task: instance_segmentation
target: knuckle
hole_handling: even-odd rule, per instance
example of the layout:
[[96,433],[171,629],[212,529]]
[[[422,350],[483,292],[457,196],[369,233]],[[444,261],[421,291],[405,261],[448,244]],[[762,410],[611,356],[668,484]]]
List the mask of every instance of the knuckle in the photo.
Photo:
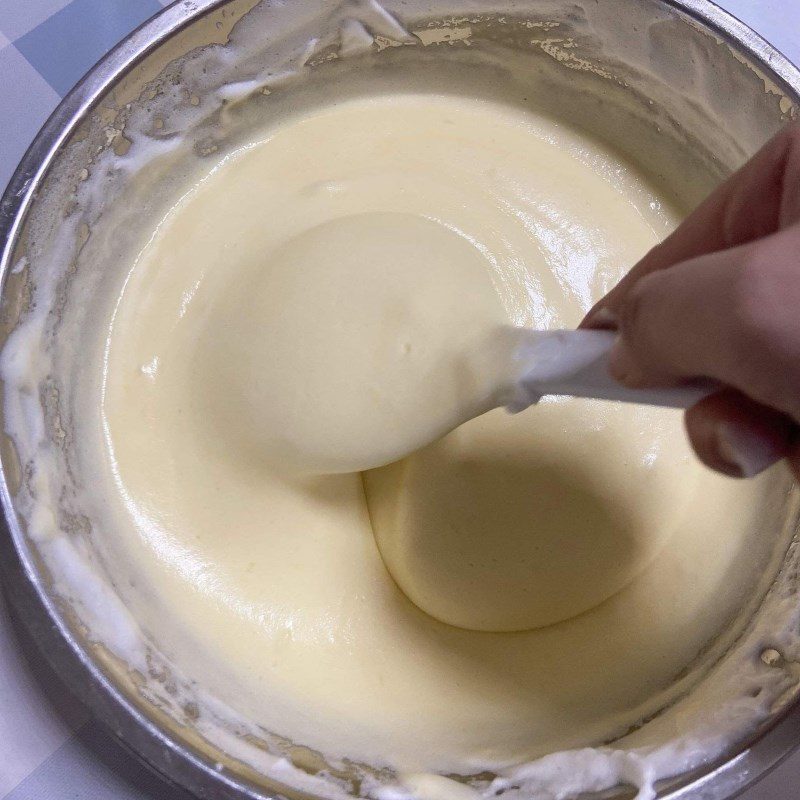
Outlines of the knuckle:
[[663,337],[658,333],[663,329],[662,316],[659,312],[659,288],[661,284],[661,273],[651,273],[640,278],[630,289],[620,310],[620,318],[619,331],[630,355],[636,362],[640,370],[652,378],[668,370],[666,366]]
[[749,259],[734,271],[729,312],[732,323],[730,346],[738,361],[738,370],[747,384],[748,393],[756,399],[790,414],[794,419],[800,419],[800,326],[792,322],[793,313],[787,314],[787,302],[791,308],[795,306],[790,297],[791,291],[781,265],[768,257],[770,253],[762,252]]
[[627,340],[637,340],[637,330],[642,316],[643,294],[641,286],[642,280],[638,281],[630,288],[620,309],[619,316],[619,333]]
[[755,345],[761,347],[768,345],[775,333],[774,296],[773,276],[769,265],[759,258],[751,258],[735,270],[732,279],[730,312],[738,345],[751,347]]
[[649,291],[654,276],[652,274],[641,277],[629,290],[621,309],[620,318],[620,328],[624,335],[638,334],[641,326],[641,321],[645,314],[650,292]]

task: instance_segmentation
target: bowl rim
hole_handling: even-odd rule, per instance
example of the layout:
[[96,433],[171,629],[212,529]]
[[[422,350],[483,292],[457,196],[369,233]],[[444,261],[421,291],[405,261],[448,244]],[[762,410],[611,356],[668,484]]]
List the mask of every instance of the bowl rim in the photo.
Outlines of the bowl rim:
[[[17,618],[24,624],[48,662],[98,719],[130,750],[165,779],[200,796],[238,800],[272,800],[281,796],[223,768],[208,756],[162,728],[119,688],[74,634],[60,606],[47,589],[27,537],[15,513],[5,468],[0,462],[0,588],[4,589]],[[79,80],[48,118],[21,159],[0,200],[0,297],[12,266],[11,260],[26,218],[44,180],[64,144],[113,85],[171,37],[230,0],[180,0],[164,8],[120,42]],[[729,800],[768,773],[799,747],[800,704],[798,700],[776,719],[772,719],[752,736],[741,752],[711,768],[703,767],[678,788],[658,792],[660,800]],[[772,45],[736,17],[709,0],[651,0],[689,18],[753,60],[764,73],[800,106],[800,70]]]

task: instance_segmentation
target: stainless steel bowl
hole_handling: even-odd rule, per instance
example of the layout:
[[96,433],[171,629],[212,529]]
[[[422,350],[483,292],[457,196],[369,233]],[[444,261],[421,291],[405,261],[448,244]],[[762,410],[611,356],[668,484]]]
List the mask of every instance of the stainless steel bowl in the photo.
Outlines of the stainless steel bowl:
[[[64,181],[78,169],[89,143],[101,140],[109,118],[138,97],[167,64],[202,45],[223,42],[232,26],[254,5],[254,0],[184,0],[170,6],[127,38],[83,78],[52,115],[24,157],[3,196],[0,216],[3,341],[14,327],[25,303],[25,278],[13,271],[26,251],[26,225],[34,213],[63,213],[70,195],[51,191],[55,181]],[[21,475],[13,444],[6,436],[1,449],[0,491],[6,526],[0,537],[0,564],[4,586],[18,615],[25,621],[55,669],[124,743],[169,779],[206,798],[263,798],[294,793],[287,787],[266,787],[256,774],[226,763],[198,741],[170,725],[163,714],[135,697],[87,639],[79,623],[53,590],[49,574],[14,505]],[[717,82],[716,111],[726,124],[719,137],[720,148],[736,145],[721,161],[720,169],[751,151],[800,108],[800,71],[754,32],[707,0],[604,0],[616,8],[631,47],[665,47],[644,40],[634,21],[651,16],[684,30],[687,42],[713,42],[704,52],[713,60]],[[763,726],[724,760],[661,786],[662,797],[674,800],[720,800],[732,797],[781,761],[800,741],[800,703],[779,708]],[[527,11],[540,16],[574,14],[578,4],[564,0],[541,0],[524,4]],[[674,93],[673,103],[693,89],[689,85]],[[672,54],[672,68],[687,56],[683,51]]]

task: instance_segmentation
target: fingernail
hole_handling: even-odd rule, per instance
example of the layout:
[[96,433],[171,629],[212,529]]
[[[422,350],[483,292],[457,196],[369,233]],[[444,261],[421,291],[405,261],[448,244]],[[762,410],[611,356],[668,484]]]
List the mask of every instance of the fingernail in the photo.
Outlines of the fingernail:
[[772,443],[751,430],[724,421],[718,427],[716,437],[718,454],[727,468],[726,472],[733,477],[749,478],[758,474],[782,458],[782,453],[776,451]]
[[611,376],[620,383],[633,388],[641,386],[644,382],[644,377],[638,367],[633,360],[627,347],[620,337],[618,336],[609,355],[608,369]]
[[601,307],[589,315],[585,321],[583,327],[610,330],[616,330],[618,327],[618,318],[611,310],[606,307]]

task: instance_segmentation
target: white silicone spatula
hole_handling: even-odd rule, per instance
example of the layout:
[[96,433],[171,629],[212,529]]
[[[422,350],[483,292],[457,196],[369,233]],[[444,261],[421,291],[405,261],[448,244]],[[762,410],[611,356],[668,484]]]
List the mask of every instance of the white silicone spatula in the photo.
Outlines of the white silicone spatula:
[[616,382],[608,373],[608,358],[616,336],[611,331],[580,330],[541,331],[517,329],[515,355],[517,379],[506,406],[512,411],[519,411],[535,403],[544,395],[566,395],[578,397],[612,400],[673,408],[687,408],[720,388],[714,381],[699,381],[674,387],[630,389]]
[[[560,395],[681,408],[687,408],[719,387],[706,382],[672,388],[630,389],[618,384],[608,373],[608,361],[615,335],[606,331],[576,330],[542,331],[506,326],[492,329],[483,340],[459,353],[444,352],[444,368],[438,373],[429,366],[437,360],[426,361],[427,371],[410,369],[401,357],[388,362],[388,372],[396,365],[405,380],[388,381],[390,389],[403,391],[402,403],[392,394],[380,394],[380,374],[363,383],[356,381],[345,402],[320,401],[329,385],[330,371],[323,370],[309,374],[307,384],[311,388],[300,395],[312,399],[307,415],[299,414],[291,403],[276,404],[277,414],[267,417],[252,416],[256,424],[268,418],[261,435],[271,453],[280,452],[280,466],[309,474],[364,471],[402,459],[472,419],[500,406],[515,413],[535,404],[545,395]],[[262,410],[258,396],[247,407]],[[281,416],[288,407],[290,412],[285,422]],[[303,426],[296,423],[298,416],[304,420]]]

